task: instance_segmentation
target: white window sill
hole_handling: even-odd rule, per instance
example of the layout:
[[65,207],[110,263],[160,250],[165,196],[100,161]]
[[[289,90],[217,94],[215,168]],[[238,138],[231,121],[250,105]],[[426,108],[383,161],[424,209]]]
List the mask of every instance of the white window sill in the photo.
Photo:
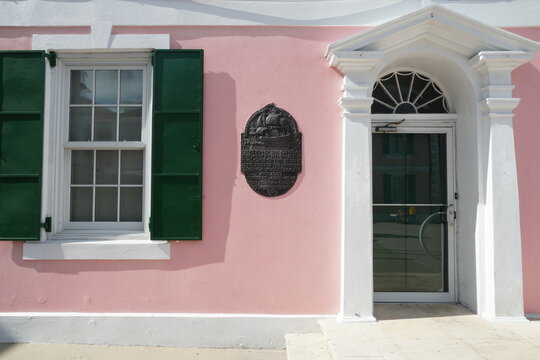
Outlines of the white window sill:
[[168,241],[152,241],[148,239],[148,234],[143,233],[131,234],[118,234],[90,233],[84,234],[65,231],[56,235],[51,239],[46,241],[32,242],[25,242],[23,245],[23,260],[166,260],[170,259],[170,246]]

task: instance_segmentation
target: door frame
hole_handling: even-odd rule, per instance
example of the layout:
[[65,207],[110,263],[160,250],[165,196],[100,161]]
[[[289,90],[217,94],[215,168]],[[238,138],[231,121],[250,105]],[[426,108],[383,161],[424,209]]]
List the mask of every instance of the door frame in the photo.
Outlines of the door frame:
[[[396,131],[391,133],[434,134],[445,134],[447,138],[446,144],[447,170],[447,204],[452,205],[455,212],[457,206],[456,165],[456,155],[455,120],[447,115],[454,115],[452,114],[445,114],[446,116],[441,117],[443,121],[434,119],[437,115],[431,116],[430,120],[414,118],[415,116],[401,114],[397,116],[390,116],[386,115],[373,119],[372,128],[372,133],[382,133],[376,131],[376,127],[391,122],[395,122],[397,118],[406,120],[401,124],[396,126]],[[447,263],[448,281],[448,292],[374,292],[374,302],[381,302],[404,303],[410,302],[417,303],[456,303],[458,299],[457,288],[457,247],[456,218],[454,223],[448,225],[448,259]],[[373,201],[371,205],[373,208]]]

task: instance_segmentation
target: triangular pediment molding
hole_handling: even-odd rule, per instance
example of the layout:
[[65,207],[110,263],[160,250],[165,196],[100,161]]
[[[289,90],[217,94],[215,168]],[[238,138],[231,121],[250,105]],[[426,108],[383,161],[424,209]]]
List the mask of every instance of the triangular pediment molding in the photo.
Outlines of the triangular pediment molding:
[[329,57],[336,53],[346,51],[366,51],[389,52],[419,41],[428,41],[470,58],[482,51],[513,51],[534,52],[540,49],[540,44],[536,42],[514,34],[496,27],[482,23],[438,5],[430,5],[419,10],[386,23],[332,43],[327,48],[325,56]]

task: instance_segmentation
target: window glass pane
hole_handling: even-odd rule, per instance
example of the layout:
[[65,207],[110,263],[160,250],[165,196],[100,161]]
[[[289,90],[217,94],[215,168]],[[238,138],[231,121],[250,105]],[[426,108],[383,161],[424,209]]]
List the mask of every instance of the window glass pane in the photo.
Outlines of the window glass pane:
[[119,141],[140,141],[141,139],[142,107],[120,107],[119,124]]
[[142,104],[142,70],[121,70],[120,75],[121,80],[120,97],[120,104]]
[[117,110],[116,107],[96,107],[94,111],[95,111],[94,127],[94,141],[116,141],[116,114]]
[[92,187],[71,187],[71,197],[70,220],[73,221],[92,221]]
[[444,270],[447,254],[447,239],[445,207],[413,206],[373,206],[373,256],[374,290],[380,292],[445,292],[448,288],[447,277]]
[[120,191],[120,221],[135,221],[139,222],[142,221],[142,187],[122,187]]
[[93,70],[71,70],[70,95],[70,104],[91,104],[93,97]]
[[96,152],[96,184],[118,184],[118,151],[110,150],[100,150]]
[[92,107],[71,107],[70,110],[69,139],[71,141],[90,141],[91,139]]
[[78,150],[71,152],[71,184],[93,184],[93,150]]
[[121,184],[142,184],[143,153],[143,151],[121,151]]
[[95,204],[95,221],[117,221],[117,195],[118,187],[96,187]]
[[118,86],[118,70],[96,70],[96,93],[95,104],[117,104]]

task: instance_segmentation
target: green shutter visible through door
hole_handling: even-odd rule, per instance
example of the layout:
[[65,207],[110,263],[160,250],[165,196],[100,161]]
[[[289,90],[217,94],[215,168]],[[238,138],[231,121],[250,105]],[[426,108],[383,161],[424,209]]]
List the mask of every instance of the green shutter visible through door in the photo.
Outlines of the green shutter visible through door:
[[42,149],[43,143],[43,115],[45,68],[44,51],[0,51],[0,240],[39,240],[40,234]]
[[155,50],[153,56],[153,80],[154,86],[153,97],[152,171],[151,212],[150,232],[153,240],[200,240],[202,236],[202,121],[203,87],[203,50]]

